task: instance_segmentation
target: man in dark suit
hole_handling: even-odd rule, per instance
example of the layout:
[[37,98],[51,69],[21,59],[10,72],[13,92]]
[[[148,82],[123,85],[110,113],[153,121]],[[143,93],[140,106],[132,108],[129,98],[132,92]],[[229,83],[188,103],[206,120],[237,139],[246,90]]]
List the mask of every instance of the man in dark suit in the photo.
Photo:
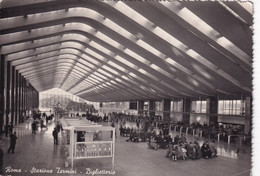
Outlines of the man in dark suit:
[[9,154],[12,149],[12,153],[14,153],[16,142],[16,141],[18,138],[16,134],[16,132],[12,133],[10,135],[10,146],[8,150],[8,152]]
[[54,144],[58,145],[58,132],[56,128],[55,127],[52,133],[52,134],[54,138]]
[[36,134],[37,126],[36,121],[33,121],[32,125],[31,123],[32,129],[32,134]]

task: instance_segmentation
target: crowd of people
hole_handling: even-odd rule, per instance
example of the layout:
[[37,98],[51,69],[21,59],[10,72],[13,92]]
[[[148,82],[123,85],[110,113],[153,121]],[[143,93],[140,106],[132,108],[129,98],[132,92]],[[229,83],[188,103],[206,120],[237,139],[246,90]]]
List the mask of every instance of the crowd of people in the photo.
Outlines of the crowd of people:
[[165,149],[165,148],[169,147],[169,144],[172,143],[173,139],[172,139],[171,135],[163,135],[161,131],[157,135],[155,131],[153,131],[153,132],[149,138],[148,142],[148,146],[153,149],[157,149],[156,150],[159,148]]
[[[128,143],[129,141],[134,142],[146,142],[148,138],[149,139],[151,135],[151,133],[149,132],[140,131],[140,132],[136,129],[130,128],[132,129],[128,128],[126,129],[127,133],[124,133],[125,129],[126,128],[122,128],[121,130],[120,128],[120,134],[121,136],[125,136],[128,137],[129,135],[129,139],[126,140]],[[129,130],[129,134],[128,132]]]
[[[54,116],[54,114],[49,115],[49,116],[45,113],[41,113],[43,114],[39,114],[34,116],[34,120],[31,125],[32,130],[32,134],[36,134],[36,132],[38,129],[39,126],[41,129],[42,130],[44,128],[48,129],[47,128],[47,124],[48,126],[49,121],[53,120]],[[54,145],[58,145],[59,144],[58,139],[58,135],[60,131],[64,131],[63,130],[62,124],[58,121],[60,120],[58,118],[54,128],[52,132],[52,134],[54,141]],[[44,124],[44,119],[46,120],[46,124]]]
[[[187,142],[185,134],[177,135],[173,138],[169,134],[169,130],[172,130],[172,124],[166,122],[162,122],[159,118],[151,117],[142,118],[133,116],[127,116],[120,114],[114,114],[110,119],[114,125],[116,121],[119,125],[120,136],[125,137],[130,137],[125,141],[130,142],[147,142],[149,147],[153,149],[168,149],[166,155],[167,158],[170,158],[175,161],[181,159],[185,160],[187,159],[191,159],[193,160],[203,158],[208,159],[213,157],[217,157],[217,151],[215,145],[215,141],[213,140],[209,142],[207,140],[201,147],[197,141],[191,142]],[[194,129],[203,129],[210,128],[205,124],[201,125],[193,123],[188,127]],[[126,121],[132,122],[136,124],[134,128],[126,127]],[[177,125],[179,132],[181,126],[186,127],[182,122],[178,122],[174,125]],[[159,129],[159,134],[155,133],[155,128]],[[213,130],[217,130],[214,127]]]
[[[41,114],[41,113],[38,114],[33,116],[33,121],[31,125],[32,133],[32,134],[36,134],[36,132],[38,129],[38,127],[40,127],[42,131],[44,128],[47,129],[47,126],[50,120],[52,120],[54,116],[54,114],[52,114],[48,116],[47,117],[46,113]],[[44,118],[46,122],[45,123],[44,125]]]
[[[156,129],[160,129],[165,137],[170,130],[177,132],[183,133],[187,133],[193,135],[197,138],[202,137],[208,139],[220,140],[228,142],[228,136],[231,135],[230,142],[236,142],[239,135],[243,135],[243,128],[222,124],[217,123],[209,125],[205,123],[201,124],[197,122],[191,123],[185,123],[182,121],[175,121],[167,120],[169,121],[162,120],[161,116],[150,116],[132,115],[121,113],[112,112],[114,113],[103,114],[105,115],[95,114],[96,115],[90,114],[85,114],[89,120],[96,122],[109,122],[118,123],[120,132],[120,135],[125,136],[129,136],[134,132],[130,127],[130,129],[125,125],[127,121],[135,124],[137,129],[136,133],[140,136],[146,135],[148,131],[150,132]],[[250,144],[251,139],[249,134],[246,143]]]
[[[186,142],[188,141],[182,142],[183,141],[176,139],[180,142],[175,142],[176,140],[172,143],[169,144],[169,147],[165,157],[172,159],[174,161],[181,159],[183,160],[190,159],[194,160],[197,159],[203,158],[208,159],[213,157],[217,157],[217,151],[215,146],[215,142],[214,140],[210,142],[206,141],[201,147],[197,141],[191,142]],[[179,137],[174,137],[177,138]]]
[[[124,137],[128,137],[127,142],[147,142],[149,147],[153,149],[168,149],[165,157],[170,158],[174,161],[180,159],[194,159],[192,160],[203,158],[207,159],[217,156],[217,151],[215,145],[216,133],[223,133],[223,136],[233,134],[232,128],[227,128],[217,124],[213,126],[210,126],[205,123],[204,124],[194,123],[190,124],[186,124],[180,121],[179,122],[163,121],[159,117],[147,116],[143,117],[139,116],[128,115],[120,113],[109,113],[108,115],[106,114],[102,117],[99,115],[95,115],[89,114],[84,116],[88,119],[95,122],[110,122],[114,128],[117,122],[119,128],[120,136]],[[200,131],[203,131],[202,136],[205,140],[210,139],[212,140],[209,142],[207,141],[200,146],[197,141]],[[185,133],[192,134],[195,132],[195,142],[187,142]],[[171,130],[176,132],[180,132],[181,135],[177,135],[173,138],[169,133]],[[132,123],[131,127],[125,124],[127,121]],[[156,131],[159,131],[159,134],[156,134]]]
[[243,135],[243,130],[244,129],[239,126],[238,127],[216,123],[213,125],[209,125],[205,123],[201,124],[197,122],[191,123],[185,123],[181,121],[164,121],[158,116],[146,116],[128,115],[120,113],[111,113],[108,115],[105,114],[106,119],[110,119],[106,121],[113,121],[119,123],[120,128],[123,127],[123,133],[129,135],[129,129],[124,128],[126,121],[130,122],[135,123],[137,128],[142,130],[146,132],[149,131],[153,131],[155,128],[161,130],[164,137],[169,131],[170,130],[176,130],[176,132],[186,133],[191,134],[198,138],[200,135],[205,138],[208,138],[217,140],[218,138],[218,134],[220,134],[220,140],[228,142],[228,137],[229,135],[233,135],[232,139],[231,137],[231,142],[235,141],[237,135]]

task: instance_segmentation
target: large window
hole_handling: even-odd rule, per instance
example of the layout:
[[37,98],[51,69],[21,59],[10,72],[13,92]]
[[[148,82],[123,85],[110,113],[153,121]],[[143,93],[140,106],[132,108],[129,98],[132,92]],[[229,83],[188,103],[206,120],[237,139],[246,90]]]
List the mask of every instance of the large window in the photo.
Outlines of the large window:
[[176,112],[183,112],[183,100],[179,100],[181,101],[171,101],[171,111]]
[[132,109],[137,110],[137,101],[130,101],[129,104],[129,109]]
[[100,108],[107,109],[105,108],[112,109],[116,109],[116,102],[104,102],[103,104],[102,102],[102,107]]
[[218,103],[218,114],[233,115],[245,115],[245,102],[241,100],[219,100]]
[[155,104],[155,109],[157,112],[162,111],[163,111],[163,103],[158,101],[156,101]]
[[144,110],[148,110],[149,102],[147,101],[144,102],[144,107],[143,108]]
[[192,107],[191,108],[192,112],[197,113],[206,113],[207,111],[207,101],[204,101],[201,100],[197,101],[192,101]]
[[66,108],[69,103],[70,102],[72,101],[80,103],[80,102],[84,103],[87,102],[87,101],[77,96],[73,95],[58,88],[54,88],[46,91],[40,92],[39,96],[40,104],[40,110],[43,111],[48,111],[53,108],[56,107]]

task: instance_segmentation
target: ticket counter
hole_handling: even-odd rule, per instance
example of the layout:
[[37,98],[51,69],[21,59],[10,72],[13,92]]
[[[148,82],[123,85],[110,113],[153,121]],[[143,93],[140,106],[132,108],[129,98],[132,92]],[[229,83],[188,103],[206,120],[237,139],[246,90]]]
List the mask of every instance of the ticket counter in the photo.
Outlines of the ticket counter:
[[[112,167],[114,167],[115,140],[115,128],[107,126],[103,126],[89,121],[85,119],[61,119],[60,122],[62,123],[64,131],[63,138],[64,144],[68,154],[68,157],[71,162],[71,167],[73,167],[74,160],[78,159],[82,159],[99,158],[111,157],[112,161]],[[107,136],[103,136],[104,133]]]

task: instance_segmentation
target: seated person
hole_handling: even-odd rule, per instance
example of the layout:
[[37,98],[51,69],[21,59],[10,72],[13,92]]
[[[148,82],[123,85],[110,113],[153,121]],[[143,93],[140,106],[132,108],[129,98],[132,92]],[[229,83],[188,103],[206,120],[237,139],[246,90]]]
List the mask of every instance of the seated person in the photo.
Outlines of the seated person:
[[192,142],[191,141],[188,145],[187,143],[187,157],[191,159],[195,159],[196,156],[195,155],[196,152],[194,146]]
[[146,133],[145,132],[141,132],[140,135],[141,141],[144,142],[146,141]]
[[157,150],[158,149],[158,145],[157,142],[153,136],[151,136],[150,140],[149,138],[148,146],[149,148]]
[[170,143],[169,146],[168,150],[165,157],[167,158],[172,157],[172,153],[174,149],[174,147],[173,143]]
[[139,136],[137,132],[135,130],[133,133],[133,140],[131,141],[135,142],[139,142]]
[[124,134],[123,127],[121,127],[119,128],[120,134],[120,136],[124,136]]
[[215,147],[215,141],[214,140],[211,142],[209,142],[209,147],[212,157],[217,157],[217,151]]
[[129,126],[126,130],[126,136],[130,135],[131,130],[130,130]]
[[168,146],[171,142],[172,143],[173,138],[172,140],[171,135],[167,135],[168,136],[165,136],[166,143]]
[[211,152],[209,148],[208,143],[207,142],[203,144],[201,148],[201,152],[203,157],[206,159],[210,158],[211,156]]
[[178,155],[180,155],[178,151],[179,149],[178,145],[173,145],[175,144],[171,143],[169,144],[169,148],[167,152],[165,157],[168,158],[170,158],[175,161],[178,159],[176,158],[180,156]]
[[159,148],[165,148],[166,144],[164,139],[163,139],[161,135],[158,135],[158,137],[157,135],[155,139],[157,144],[158,144]]
[[178,148],[178,158],[182,158],[184,160],[188,158],[187,155],[187,150],[185,149],[185,145],[181,143],[179,147]]
[[180,135],[176,135],[174,138],[174,143],[175,145],[179,144],[180,139],[179,136]]
[[194,141],[195,157],[195,159],[200,159],[202,155],[200,147],[197,141]]
[[137,137],[139,141],[138,135],[134,130],[134,132],[130,134],[130,136],[128,140],[126,140],[127,142],[131,141],[132,142],[137,142]]
[[172,156],[171,156],[173,161],[176,161],[177,159],[180,155],[179,150],[180,147],[178,145],[174,145],[173,148],[172,152]]
[[183,134],[181,134],[180,141],[181,143],[185,143],[186,141],[186,136]]
[[125,140],[128,141],[126,142],[133,141],[134,136],[132,135],[134,134],[130,134],[129,139]]

